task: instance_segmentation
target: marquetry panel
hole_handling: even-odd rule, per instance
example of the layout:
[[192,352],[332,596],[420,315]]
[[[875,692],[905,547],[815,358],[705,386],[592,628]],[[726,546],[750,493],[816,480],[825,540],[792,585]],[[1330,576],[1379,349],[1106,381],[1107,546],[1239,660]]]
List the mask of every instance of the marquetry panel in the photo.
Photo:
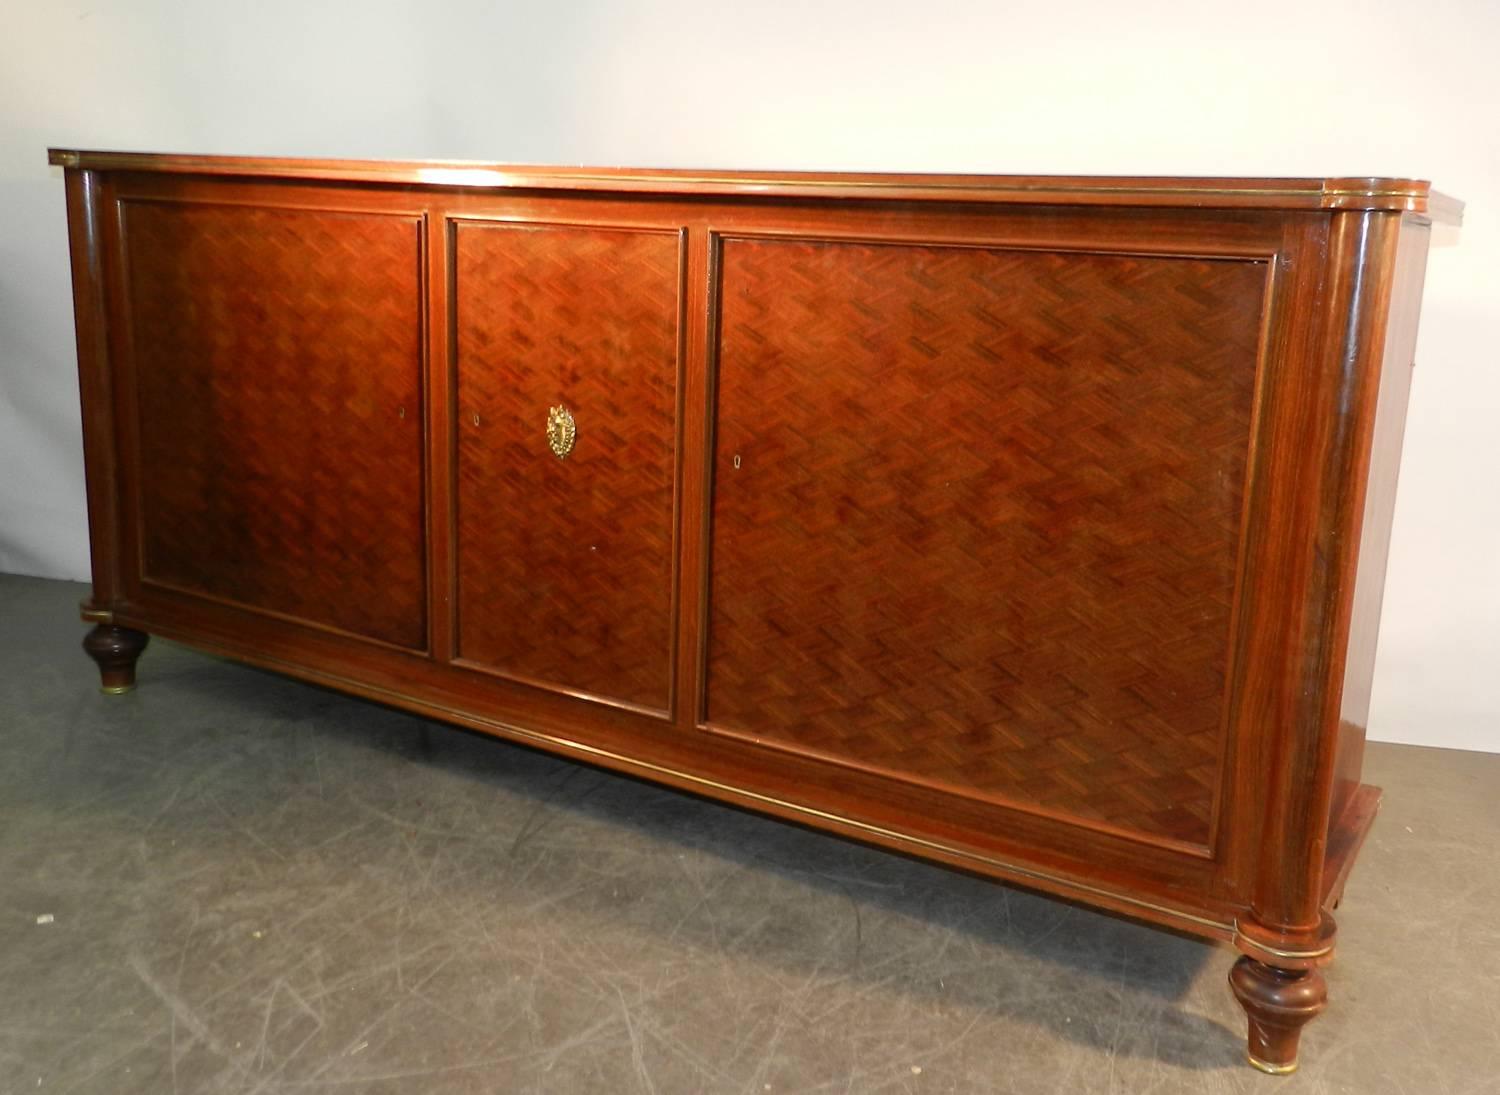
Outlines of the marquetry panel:
[[[461,658],[523,681],[655,710],[669,706],[680,237],[676,232],[464,222],[455,227],[456,347],[458,365],[459,645]],[[560,459],[548,445],[549,410],[565,406],[574,422],[573,448]]]
[[414,649],[425,647],[422,459],[420,225],[413,217],[222,205],[145,201],[123,204],[123,240],[138,421],[141,571],[145,580]]
[[1265,278],[1263,262],[907,245],[729,239],[722,246],[706,714],[713,729],[970,794],[1190,843],[1207,844],[1221,768],[1230,631]]

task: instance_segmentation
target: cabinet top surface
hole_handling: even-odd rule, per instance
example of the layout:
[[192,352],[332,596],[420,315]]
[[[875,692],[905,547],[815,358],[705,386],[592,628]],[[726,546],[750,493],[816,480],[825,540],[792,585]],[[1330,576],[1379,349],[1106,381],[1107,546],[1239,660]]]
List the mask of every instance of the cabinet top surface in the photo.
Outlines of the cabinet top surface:
[[400,161],[166,154],[77,150],[49,148],[49,163],[68,168],[259,178],[278,178],[490,189],[543,189],[689,195],[1075,205],[1167,206],[1191,208],[1244,208],[1299,210],[1356,209],[1410,212],[1457,224],[1464,205],[1416,179],[1371,177],[1279,178],[989,175],[698,170],[544,166],[441,160]]

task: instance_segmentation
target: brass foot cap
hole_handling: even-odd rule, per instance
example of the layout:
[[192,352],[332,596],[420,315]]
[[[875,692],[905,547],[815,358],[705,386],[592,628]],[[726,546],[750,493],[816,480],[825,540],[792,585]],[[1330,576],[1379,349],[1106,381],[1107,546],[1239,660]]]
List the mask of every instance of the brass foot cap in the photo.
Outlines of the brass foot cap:
[[103,694],[110,695],[121,695],[133,691],[135,687],[134,683],[129,685],[101,686],[100,690]]
[[1298,1066],[1296,1061],[1286,1064],[1275,1064],[1261,1060],[1247,1053],[1247,1060],[1254,1068],[1271,1075],[1288,1075],[1296,1071]]

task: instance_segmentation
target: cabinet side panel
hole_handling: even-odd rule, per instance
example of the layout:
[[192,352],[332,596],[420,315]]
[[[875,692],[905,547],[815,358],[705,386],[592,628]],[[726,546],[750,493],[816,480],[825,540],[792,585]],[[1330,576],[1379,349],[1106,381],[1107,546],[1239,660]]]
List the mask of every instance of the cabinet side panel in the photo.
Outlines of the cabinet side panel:
[[[455,238],[455,346],[457,355],[459,657],[514,680],[660,712],[668,708],[672,645],[672,593],[681,238],[679,232],[556,225],[523,226],[472,221],[457,224]],[[563,407],[571,417],[571,448],[560,458],[549,445],[551,408]]]
[[423,535],[420,252],[419,220],[414,217],[134,199],[123,204],[123,239],[139,426],[141,581],[417,650],[426,646]]
[[730,238],[723,245],[706,715],[711,728],[984,797],[1196,845],[1209,843],[1222,754],[1229,641],[1266,274],[1260,261]]
[[1382,601],[1417,331],[1421,296],[1429,247],[1430,225],[1409,218],[1400,231],[1372,437],[1343,686],[1330,822],[1335,826],[1359,786]]

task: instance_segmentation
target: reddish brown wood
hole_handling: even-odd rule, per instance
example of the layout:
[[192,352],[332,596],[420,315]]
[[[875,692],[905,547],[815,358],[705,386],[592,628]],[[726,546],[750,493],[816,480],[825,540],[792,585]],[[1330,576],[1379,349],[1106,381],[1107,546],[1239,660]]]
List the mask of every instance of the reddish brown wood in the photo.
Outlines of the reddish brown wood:
[[1221,772],[1226,666],[1265,279],[1265,263],[797,241],[731,240],[724,243],[707,714],[715,729],[985,797],[1035,804],[1071,817],[1208,847]]
[[208,177],[296,179],[364,183],[420,184],[449,187],[607,191],[652,194],[800,197],[887,200],[1085,205],[1156,205],[1193,208],[1376,209],[1430,214],[1434,219],[1457,223],[1463,205],[1420,180],[1370,177],[1322,178],[999,176],[874,173],[662,170],[543,166],[465,161],[376,161],[185,155],[49,149],[49,162],[64,167],[122,171],[137,170]]
[[[464,660],[527,681],[665,712],[669,705],[680,239],[676,232],[465,222],[457,224],[454,247],[458,381],[458,655]],[[576,425],[573,449],[560,459],[548,446],[546,427],[553,406],[566,407]]]
[[1296,1071],[1298,1046],[1302,1028],[1325,1009],[1327,996],[1326,982],[1318,970],[1288,970],[1267,965],[1242,955],[1231,969],[1229,978],[1234,994],[1245,1010],[1249,1021],[1248,1059],[1257,1069],[1274,1074],[1285,1074]]
[[[1341,698],[1330,823],[1336,828],[1360,789],[1360,774],[1374,668],[1376,644],[1407,405],[1412,378],[1420,302],[1431,227],[1408,220],[1401,225],[1391,277],[1389,318],[1379,366],[1373,417],[1368,430],[1368,476],[1359,531],[1359,562],[1352,592],[1347,649]],[[1335,847],[1330,840],[1330,861]]]
[[141,631],[119,626],[101,624],[95,626],[85,637],[83,644],[85,651],[98,665],[101,676],[101,690],[107,694],[122,694],[135,688],[135,664],[148,644],[149,636]]
[[[85,617],[112,628],[158,634],[359,695],[902,851],[1232,943],[1258,964],[1243,980],[1264,1062],[1284,1059],[1277,1001],[1307,996],[1335,943],[1330,916],[1379,799],[1358,781],[1366,692],[1427,217],[1457,214],[1420,184],[1388,180],[1130,180],[630,172],[57,154],[67,171],[95,583]],[[545,410],[555,402],[574,410],[578,447],[561,462],[544,447]]]
[[130,201],[120,214],[139,436],[141,579],[415,649],[426,646],[422,486],[422,416],[418,223],[402,216],[240,207],[195,202]]
[[1379,810],[1382,794],[1379,788],[1361,784],[1347,799],[1341,812],[1332,821],[1329,831],[1323,878],[1322,906],[1329,911],[1336,910],[1342,899],[1344,890],[1349,874]]
[[423,330],[425,341],[422,378],[425,416],[425,516],[428,640],[432,660],[446,664],[455,657],[457,646],[456,623],[457,546],[455,542],[456,484],[455,453],[455,382],[451,350],[451,282],[449,271],[448,221],[423,209]]
[[710,531],[712,415],[707,412],[713,401],[713,346],[717,321],[717,240],[704,226],[701,215],[692,215],[694,226],[686,232],[683,335],[684,349],[679,408],[678,545],[674,608],[677,636],[674,669],[674,724],[688,741],[702,718],[702,682],[705,673],[708,545]]

